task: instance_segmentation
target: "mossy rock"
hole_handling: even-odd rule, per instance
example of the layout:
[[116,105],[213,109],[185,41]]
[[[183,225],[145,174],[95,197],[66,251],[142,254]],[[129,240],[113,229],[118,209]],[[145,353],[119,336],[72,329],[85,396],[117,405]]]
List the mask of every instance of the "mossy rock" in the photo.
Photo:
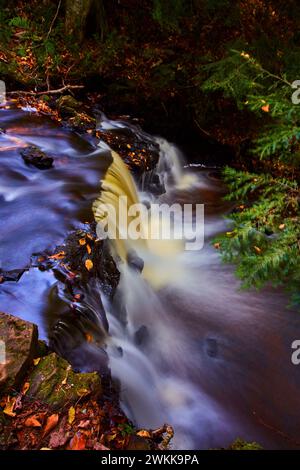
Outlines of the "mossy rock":
[[75,116],[82,106],[82,102],[78,101],[73,97],[70,95],[67,95],[60,97],[57,102],[58,109],[59,109],[62,116],[64,117],[68,117]]
[[52,353],[42,358],[39,363],[33,370],[28,378],[30,386],[27,396],[36,401],[40,401],[49,405],[55,409],[60,409],[75,403],[81,398],[88,396],[97,399],[102,393],[101,381],[99,376],[96,372],[90,373],[75,373],[67,362],[55,353]]
[[263,449],[258,443],[254,442],[247,442],[242,439],[238,438],[237,438],[229,448],[229,450],[261,450]]

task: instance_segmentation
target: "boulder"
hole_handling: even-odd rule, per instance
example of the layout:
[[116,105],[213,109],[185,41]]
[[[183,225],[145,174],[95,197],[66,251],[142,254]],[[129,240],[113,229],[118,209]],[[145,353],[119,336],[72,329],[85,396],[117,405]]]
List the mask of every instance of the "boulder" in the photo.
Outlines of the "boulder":
[[27,165],[31,165],[37,168],[42,170],[51,168],[53,165],[53,158],[47,155],[35,146],[29,146],[24,149],[20,152],[24,161]]
[[55,353],[51,353],[41,359],[29,375],[28,380],[30,387],[27,393],[28,397],[49,405],[55,409],[60,409],[75,403],[82,397],[88,396],[96,399],[101,395],[102,391],[101,380],[99,376],[96,372],[90,373],[75,373],[67,362]]
[[20,385],[29,365],[31,364],[38,346],[38,330],[36,325],[22,320],[11,315],[0,313],[0,394],[5,393],[12,389],[17,389]]

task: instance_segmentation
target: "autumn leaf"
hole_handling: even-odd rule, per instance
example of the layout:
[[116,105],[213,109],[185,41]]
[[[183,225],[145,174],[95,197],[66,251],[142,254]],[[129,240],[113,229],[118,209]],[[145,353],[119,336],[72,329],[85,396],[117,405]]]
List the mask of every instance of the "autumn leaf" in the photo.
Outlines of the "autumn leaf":
[[78,432],[77,432],[70,442],[69,447],[70,450],[84,450],[86,445],[86,438],[82,433]]
[[93,267],[93,262],[89,259],[88,258],[85,262],[85,266],[88,271],[90,271]]
[[75,418],[75,409],[72,405],[69,409],[68,414],[68,422],[70,425],[74,422]]
[[283,230],[285,228],[285,224],[280,224],[279,227],[280,230]]
[[25,421],[24,425],[27,427],[40,427],[42,426],[40,422],[37,420],[35,416],[30,416],[32,417],[28,417]]
[[86,336],[85,334],[87,342],[89,343],[93,342],[94,339],[92,335],[88,333],[86,333]]
[[86,244],[86,239],[85,238],[81,238],[79,241],[79,243],[82,247],[83,246]]
[[52,415],[48,417],[43,433],[43,437],[47,435],[57,424],[59,420],[59,415],[57,414],[52,414]]
[[25,395],[29,389],[30,388],[30,384],[29,382],[25,382],[23,385],[21,392],[23,394],[21,395]]
[[10,398],[8,395],[5,407],[3,411],[3,413],[9,416],[14,417],[16,416],[16,413],[13,411],[15,406],[16,400],[16,398]]
[[255,246],[254,247],[254,251],[255,249],[256,253],[260,254],[262,251],[259,247]]
[[64,258],[65,256],[65,252],[61,251],[62,252],[59,252],[53,255],[49,256],[50,259],[59,260]]
[[92,252],[90,245],[88,244],[87,243],[86,247],[88,254],[91,254],[91,250]]
[[216,249],[220,249],[221,245],[220,243],[214,243],[214,248]]
[[146,430],[141,430],[136,433],[136,434],[141,437],[146,438],[151,438],[150,432]]
[[263,111],[267,113],[268,113],[270,109],[270,105],[268,104],[267,104],[261,107],[262,112]]
[[36,367],[39,363],[41,358],[40,357],[38,358],[33,359],[33,363]]

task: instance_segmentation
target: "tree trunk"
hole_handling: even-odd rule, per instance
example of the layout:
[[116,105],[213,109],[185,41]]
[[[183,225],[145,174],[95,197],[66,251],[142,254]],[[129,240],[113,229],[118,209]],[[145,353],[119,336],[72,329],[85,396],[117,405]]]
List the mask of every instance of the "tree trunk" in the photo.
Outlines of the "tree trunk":
[[86,27],[86,22],[94,0],[66,0],[66,7],[65,26],[66,34],[76,37],[76,41],[81,42],[84,38]]

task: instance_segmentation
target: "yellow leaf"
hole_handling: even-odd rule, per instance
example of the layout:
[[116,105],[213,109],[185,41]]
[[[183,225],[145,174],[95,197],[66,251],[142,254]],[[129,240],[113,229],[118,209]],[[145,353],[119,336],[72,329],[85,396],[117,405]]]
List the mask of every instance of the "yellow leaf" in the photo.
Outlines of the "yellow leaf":
[[285,228],[285,224],[280,224],[279,227],[280,230],[283,230]]
[[16,414],[13,410],[16,402],[16,398],[10,398],[8,395],[7,400],[4,410],[2,412],[9,416],[14,417],[16,416]]
[[72,405],[69,409],[68,416],[68,420],[69,424],[72,424],[74,422],[75,418],[75,409]]
[[88,244],[87,243],[86,247],[88,254],[91,254],[91,250],[92,252],[90,245]]
[[151,438],[150,432],[146,430],[141,430],[137,432],[137,435],[144,438]]
[[79,244],[82,246],[86,244],[86,239],[85,238],[81,238],[79,241]]
[[88,258],[85,262],[85,266],[88,271],[90,271],[93,267],[93,262],[89,259]]
[[255,246],[254,245],[254,249],[259,255],[262,251],[259,247]]
[[36,367],[39,363],[41,358],[39,357],[40,358],[35,358],[33,361],[33,363]]

